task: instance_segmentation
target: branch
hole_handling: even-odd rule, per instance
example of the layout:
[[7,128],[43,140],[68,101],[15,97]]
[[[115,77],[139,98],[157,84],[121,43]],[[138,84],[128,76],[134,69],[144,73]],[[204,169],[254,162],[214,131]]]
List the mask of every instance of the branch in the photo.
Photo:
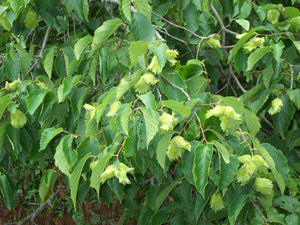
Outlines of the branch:
[[32,223],[34,223],[35,218],[44,210],[48,207],[50,206],[51,208],[51,204],[52,202],[58,194],[59,192],[59,190],[58,190],[50,196],[47,201],[42,204],[31,214],[24,219],[19,223],[17,224],[22,225],[23,225],[30,221]]
[[26,74],[24,80],[27,77],[38,64],[41,61],[43,53],[45,50],[46,46],[49,36],[50,32],[50,28],[48,27],[46,31],[42,45],[41,50],[38,57],[36,62],[30,67]]
[[182,88],[178,86],[171,81],[166,77],[162,75],[159,75],[162,77],[172,86],[175,88],[179,89],[187,98],[190,102],[191,99],[187,92],[184,92],[186,91]]
[[251,202],[254,206],[257,211],[263,219],[264,220],[266,225],[268,225],[268,222],[266,218],[258,207],[255,202],[251,199]]

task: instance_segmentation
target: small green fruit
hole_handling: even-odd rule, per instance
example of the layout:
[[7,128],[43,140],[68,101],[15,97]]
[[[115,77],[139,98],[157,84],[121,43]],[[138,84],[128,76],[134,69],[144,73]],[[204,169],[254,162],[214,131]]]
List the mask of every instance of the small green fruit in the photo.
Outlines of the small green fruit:
[[24,113],[18,109],[17,109],[15,113],[11,113],[11,125],[15,128],[20,128],[24,126],[26,124],[27,120],[27,119]]

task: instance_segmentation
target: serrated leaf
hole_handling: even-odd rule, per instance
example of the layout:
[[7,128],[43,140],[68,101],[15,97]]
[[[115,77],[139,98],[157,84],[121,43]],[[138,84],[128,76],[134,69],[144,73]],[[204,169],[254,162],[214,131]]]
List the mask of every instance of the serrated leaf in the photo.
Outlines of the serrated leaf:
[[256,145],[256,147],[258,151],[263,157],[271,170],[273,175],[275,179],[278,184],[280,190],[283,195],[285,189],[285,185],[284,180],[282,176],[278,171],[276,168],[276,165],[274,160],[267,150],[266,150],[265,146],[266,147],[268,147],[268,145],[264,145],[265,147],[261,146],[263,145]]
[[298,51],[299,55],[300,53],[300,41],[293,41],[294,46],[295,46]]
[[153,52],[157,57],[160,68],[163,68],[165,66],[166,60],[166,44],[164,43],[157,46],[152,46],[150,47]]
[[240,212],[246,203],[248,198],[248,195],[244,194],[240,194],[236,196],[231,203],[228,210],[228,218],[231,225],[234,225],[237,218]]
[[252,52],[248,58],[247,63],[247,71],[253,70],[252,69],[254,66],[263,56],[272,51],[272,48],[270,46],[266,46],[266,47],[259,48],[257,49],[253,52]]
[[93,57],[91,62],[89,70],[89,74],[88,74],[93,83],[94,87],[96,83],[96,74],[98,67],[98,57]]
[[1,194],[2,194],[5,205],[9,210],[12,210],[16,203],[15,193],[14,195],[13,190],[13,189],[7,175],[5,174],[4,174],[0,176],[0,186]]
[[57,92],[59,101],[59,103],[64,102],[68,94],[70,94],[70,93],[72,89],[77,83],[81,78],[81,76],[79,75],[77,75],[73,77],[68,77],[64,78],[63,82],[62,83],[59,87]]
[[230,52],[229,58],[228,59],[228,63],[233,59],[238,52],[249,39],[253,37],[253,34],[254,36],[256,32],[252,30],[251,30],[240,39],[239,40],[235,45],[233,49]]
[[264,69],[263,74],[263,82],[266,88],[268,88],[272,79],[273,73],[274,73],[273,70],[272,63],[271,63]]
[[151,21],[151,19],[152,7],[149,5],[148,0],[133,0],[133,3],[136,9],[139,13],[141,13],[146,16],[149,21]]
[[152,115],[145,107],[141,106],[140,108],[143,113],[145,121],[146,133],[147,146],[148,146],[150,142],[154,137],[158,131],[159,126],[158,128],[159,123],[157,118]]
[[292,90],[288,90],[287,93],[291,101],[294,102],[298,109],[299,111],[300,109],[300,89],[294,89]]
[[110,160],[113,155],[109,153],[108,154],[104,154],[97,162],[95,166],[92,168],[92,172],[90,180],[91,180],[90,186],[91,188],[95,188],[96,192],[97,192],[97,196],[99,196],[100,186],[100,176],[103,172],[104,170],[107,166]]
[[68,153],[69,151],[73,151],[71,148],[72,140],[73,142],[73,137],[68,135],[61,139],[61,140],[56,148],[56,151],[54,156],[55,164],[62,172],[68,176],[70,176],[70,168],[71,170],[70,164],[72,163],[70,158],[68,158]]
[[131,69],[136,66],[138,62],[138,58],[141,56],[144,56],[145,53],[148,48],[149,44],[148,42],[144,41],[132,41],[131,43],[130,41],[129,51],[131,63],[130,65],[130,69]]
[[282,95],[284,96],[280,96],[281,101],[282,99],[283,105],[280,111],[273,116],[273,121],[274,125],[281,135],[283,137],[285,137],[285,134],[287,131],[291,121],[294,115],[295,111],[294,107],[289,99],[288,95],[286,94]]
[[94,34],[93,45],[94,43],[94,48],[96,48],[96,49],[102,46],[103,43],[112,35],[113,35],[116,30],[123,24],[122,20],[118,18],[113,18],[115,19],[107,20],[100,26],[100,27],[95,30]]
[[1,120],[3,113],[7,106],[11,103],[12,103],[12,100],[10,96],[8,95],[4,95],[6,96],[2,96],[0,99],[0,120]]
[[205,188],[208,182],[208,179],[209,169],[213,153],[213,148],[211,143],[207,146],[203,144],[199,144],[194,151],[194,155],[193,174],[193,178],[197,191],[201,194],[204,199],[205,197]]
[[55,47],[53,46],[49,48],[48,48],[44,51],[43,56],[42,63],[45,70],[50,79],[51,79],[52,75],[52,72],[54,60],[54,53]]
[[217,148],[217,149],[221,155],[226,164],[230,163],[230,154],[226,147],[217,141],[214,140],[210,142]]
[[284,47],[286,46],[284,44],[281,40],[276,44],[272,42],[270,42],[272,46],[273,52],[273,56],[276,61],[279,62],[280,59],[283,52]]
[[187,106],[182,103],[172,100],[164,100],[163,102],[162,100],[162,105],[171,109],[175,112],[182,115],[186,117],[189,117],[191,113],[192,108]]
[[260,145],[265,148],[268,152],[274,161],[276,170],[278,171],[283,179],[286,185],[290,177],[289,174],[289,169],[288,162],[282,151],[279,150],[272,146],[272,145],[268,143],[264,143]]
[[63,131],[63,127],[62,129],[61,127],[56,129],[57,128],[52,127],[47,129],[46,129],[42,132],[40,142],[40,151],[45,149],[52,139],[56,136]]
[[236,155],[230,155],[230,163],[224,163],[226,162],[222,160],[221,163],[221,167],[219,185],[219,189],[222,190],[227,187],[230,183],[234,181],[239,165],[239,163]]
[[244,110],[244,115],[245,121],[249,130],[251,135],[255,136],[258,131],[260,130],[261,126],[259,118],[251,111],[247,109]]
[[21,70],[24,75],[26,75],[27,72],[30,66],[32,59],[32,58],[28,53],[20,44],[16,44],[15,47],[19,55],[21,63]]
[[130,10],[131,5],[131,1],[129,0],[121,0],[120,2],[121,10],[125,17],[130,23],[131,21],[131,8]]
[[169,144],[171,138],[174,133],[174,131],[167,131],[169,132],[165,133],[159,141],[157,146],[156,153],[156,157],[158,162],[161,167],[165,170],[165,164],[167,148]]
[[89,153],[82,158],[74,169],[72,173],[69,177],[70,181],[71,197],[71,198],[73,202],[75,211],[76,211],[76,204],[77,192],[80,178],[83,167],[86,161],[91,157],[91,153]]
[[155,97],[151,92],[147,92],[147,93],[143,95],[139,95],[138,98],[142,101],[146,108],[154,118],[156,115],[156,104]]
[[153,26],[147,18],[142,14],[138,12],[132,16],[132,22],[130,28],[133,37],[135,41],[145,41],[150,42],[156,39],[155,38],[156,31]]
[[70,4],[73,8],[80,19],[86,19],[86,16],[84,15],[87,13],[82,10],[86,10],[84,11],[88,10],[86,8],[86,4],[87,4],[86,0],[65,0],[70,3]]
[[106,94],[102,96],[104,97],[101,103],[97,106],[96,113],[96,118],[97,124],[99,123],[101,118],[103,114],[103,113],[107,107],[107,106],[113,97],[114,98],[116,96],[116,92],[112,92],[108,93],[104,93]]
[[27,105],[27,110],[32,116],[37,109],[42,103],[48,91],[44,89],[36,89],[32,91],[31,91],[28,96]]
[[77,59],[78,60],[79,60],[82,53],[87,46],[93,41],[93,37],[90,35],[88,35],[78,40],[74,46],[74,52]]
[[165,189],[161,191],[159,195],[157,197],[155,201],[155,209],[156,211],[160,208],[167,196],[168,196],[170,192],[174,187],[181,182],[181,179],[178,179],[174,181],[170,184]]
[[251,23],[247,20],[241,19],[236,19],[236,21],[240,26],[246,30],[249,30],[250,24]]

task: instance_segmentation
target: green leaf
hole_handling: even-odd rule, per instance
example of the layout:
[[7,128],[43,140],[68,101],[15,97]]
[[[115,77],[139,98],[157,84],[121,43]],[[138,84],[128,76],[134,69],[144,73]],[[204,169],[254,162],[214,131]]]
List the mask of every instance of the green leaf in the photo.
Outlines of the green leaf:
[[77,83],[81,78],[81,76],[79,75],[77,75],[73,77],[68,77],[64,78],[63,82],[62,83],[58,88],[57,94],[58,94],[59,103],[64,102],[68,94],[70,94],[70,93],[72,89]]
[[300,210],[300,205],[298,200],[297,199],[297,198],[290,196],[286,196],[286,195],[284,196],[280,196],[277,198],[273,200],[273,204],[276,205],[277,205],[281,208],[287,210],[288,212],[297,213],[299,214]]
[[273,73],[274,73],[273,70],[272,63],[271,63],[264,69],[263,74],[263,82],[266,88],[268,88],[272,79]]
[[146,108],[154,118],[157,115],[156,110],[156,104],[155,97],[151,92],[147,92],[147,93],[143,95],[139,95],[138,97],[143,103],[146,107]]
[[220,190],[224,190],[230,183],[234,181],[237,170],[239,166],[239,163],[236,155],[230,155],[230,163],[227,164],[226,162],[222,160],[221,163],[220,173],[219,188]]
[[292,17],[290,24],[289,30],[293,31],[294,32],[298,33],[300,29],[300,16],[298,16],[293,18]]
[[230,163],[230,154],[226,147],[217,141],[214,140],[210,142],[217,148],[217,149],[221,155],[226,164]]
[[146,134],[147,146],[148,146],[150,142],[154,137],[158,131],[159,129],[158,125],[159,125],[158,119],[149,112],[145,107],[141,106],[140,108],[143,113],[145,121],[146,130]]
[[121,10],[125,17],[130,23],[131,21],[131,8],[130,10],[131,5],[131,1],[129,0],[121,0],[120,3]]
[[176,187],[177,184],[181,183],[181,179],[178,179],[174,181],[170,184],[165,189],[160,192],[155,201],[155,210],[157,211],[161,206],[166,198],[169,194],[172,189]]
[[135,41],[146,41],[150,42],[156,39],[155,38],[156,31],[153,26],[147,18],[142,14],[138,12],[132,16],[132,21],[130,29],[132,33],[133,37]]
[[0,118],[1,120],[4,111],[9,104],[12,103],[12,100],[10,96],[9,95],[5,95],[5,96],[0,97]]
[[74,46],[74,52],[77,59],[78,60],[79,60],[82,53],[87,46],[93,41],[93,37],[90,35],[88,35],[78,40]]
[[123,24],[122,20],[118,18],[113,18],[115,19],[107,20],[100,26],[100,27],[95,30],[94,34],[93,45],[94,45],[93,48],[97,48],[101,47],[104,42],[112,35],[113,35],[116,30]]
[[71,197],[72,200],[74,205],[74,209],[76,210],[76,203],[77,193],[79,182],[79,181],[83,167],[86,161],[91,157],[91,153],[89,153],[83,157],[79,162],[72,173],[69,177],[70,181]]
[[266,143],[261,144],[261,146],[265,148],[268,152],[274,161],[276,170],[279,172],[284,181],[285,185],[286,185],[290,177],[289,174],[289,169],[288,162],[286,158],[282,152],[271,145],[272,144]]
[[267,147],[269,149],[273,148],[267,144],[263,145],[265,146],[264,148],[262,145],[256,144],[256,146],[255,146],[260,154],[262,155],[272,172],[273,175],[276,181],[277,182],[282,194],[284,193],[285,188],[285,184],[284,180],[282,176],[278,171],[276,168],[276,165],[274,160],[265,147]]
[[96,74],[98,67],[98,57],[93,57],[90,65],[89,74],[88,74],[93,83],[94,86],[96,83]]
[[40,142],[40,151],[45,149],[52,139],[57,135],[63,131],[63,127],[62,129],[61,127],[56,129],[57,128],[52,127],[47,129],[46,129],[42,132]]
[[260,129],[261,127],[260,121],[258,117],[250,110],[246,109],[244,109],[244,115],[245,121],[249,130],[251,135],[255,136]]
[[259,48],[257,49],[253,52],[252,52],[248,58],[247,63],[247,71],[253,70],[252,69],[254,66],[263,56],[272,51],[272,48],[270,46],[266,46],[266,47]]
[[185,104],[172,100],[164,100],[163,102],[162,100],[162,105],[171,109],[175,112],[180,114],[186,117],[189,117],[191,113],[192,108],[184,105]]
[[113,97],[114,98],[116,96],[116,92],[111,92],[109,93],[105,93],[103,96],[102,102],[97,106],[96,113],[96,118],[97,124],[99,123],[101,118],[103,114],[103,113],[107,107],[107,106]]
[[230,205],[228,211],[228,218],[231,225],[234,225],[237,218],[240,212],[246,203],[248,199],[248,195],[244,194],[238,194],[233,200]]
[[228,59],[228,63],[235,57],[238,52],[249,39],[253,37],[253,34],[254,36],[256,32],[252,30],[248,32],[246,33],[248,34],[246,34],[240,39],[239,40],[235,45],[234,47],[230,52],[229,58]]
[[299,111],[300,109],[300,89],[294,89],[292,90],[288,90],[287,93],[291,101],[294,102],[298,109]]
[[19,55],[21,63],[21,70],[24,75],[26,75],[27,72],[30,66],[32,60],[32,56],[30,56],[26,50],[19,44],[16,44],[15,47]]
[[295,46],[298,51],[299,55],[300,53],[300,41],[293,41],[294,46]]
[[167,131],[169,132],[165,133],[159,141],[157,146],[156,153],[156,157],[158,162],[161,167],[165,170],[165,164],[167,148],[169,144],[171,138],[174,133],[174,131]]
[[86,5],[86,3],[83,3],[87,0],[65,0],[70,3],[70,4],[74,9],[76,13],[79,17],[81,19],[86,19],[86,16],[83,15],[87,13],[83,11],[89,10],[85,8],[84,9],[84,5]]
[[236,19],[236,21],[240,26],[246,30],[249,30],[250,26],[250,22],[248,20],[240,19]]
[[283,52],[284,47],[285,47],[284,43],[280,40],[276,45],[275,43],[270,41],[270,42],[272,46],[273,52],[273,56],[278,63],[280,59]]
[[192,77],[187,80],[185,80],[185,82],[187,85],[188,89],[188,93],[191,99],[196,97],[199,94],[205,92],[206,89],[208,85],[207,79],[201,75],[197,75],[197,76]]
[[281,101],[282,99],[283,105],[280,112],[276,113],[273,117],[273,121],[274,125],[281,135],[283,137],[285,137],[285,134],[287,131],[291,121],[293,118],[295,111],[294,107],[287,94],[282,95],[284,96],[280,96]]
[[42,63],[45,70],[50,79],[51,79],[52,75],[52,72],[54,60],[54,53],[55,47],[53,46],[51,47],[46,49],[43,54]]
[[133,3],[137,11],[147,17],[147,18],[150,22],[151,20],[152,7],[149,5],[148,0],[133,0]]
[[68,135],[61,139],[61,140],[56,148],[56,152],[54,156],[55,164],[62,172],[68,176],[70,176],[70,173],[71,165],[75,163],[73,160],[71,154],[70,156],[71,151],[74,151],[71,147],[73,139],[73,137]]
[[22,3],[22,1],[18,0],[8,0],[9,4],[11,8],[14,12],[17,16],[19,13],[19,9]]
[[100,193],[100,176],[103,172],[107,166],[109,162],[113,155],[109,153],[107,154],[103,154],[100,159],[96,162],[96,165],[92,168],[92,172],[90,180],[91,180],[90,186],[91,188],[95,188],[98,197]]
[[32,116],[34,113],[37,109],[42,103],[48,91],[44,89],[36,89],[32,91],[28,94],[27,106],[28,111]]
[[15,196],[13,192],[13,187],[12,189],[11,184],[7,176],[7,175],[4,174],[0,176],[0,186],[1,194],[2,194],[5,205],[9,210],[12,210],[16,203],[16,201]]
[[208,179],[209,169],[213,153],[213,148],[211,144],[207,146],[203,144],[199,144],[194,151],[195,157],[194,156],[193,173],[193,178],[197,191],[201,194],[204,199],[205,197],[205,188],[208,182]]
[[166,44],[164,43],[157,46],[152,46],[150,47],[153,52],[157,57],[160,68],[163,68],[165,66],[166,60]]
[[144,41],[131,41],[129,47],[130,61],[131,59],[130,69],[131,69],[136,66],[138,62],[138,58],[141,56],[144,56],[145,53],[148,48],[149,44],[148,42]]
[[129,126],[128,137],[125,141],[124,148],[124,152],[127,157],[128,157],[132,156],[136,154],[138,149],[138,140],[137,127],[138,127],[137,123],[138,123],[136,119],[130,121],[128,122],[132,125]]

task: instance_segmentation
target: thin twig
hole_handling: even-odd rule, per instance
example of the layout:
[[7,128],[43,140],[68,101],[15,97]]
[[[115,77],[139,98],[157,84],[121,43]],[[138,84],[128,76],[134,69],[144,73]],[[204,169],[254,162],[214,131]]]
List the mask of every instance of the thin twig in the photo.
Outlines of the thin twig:
[[182,88],[178,86],[171,81],[166,77],[162,75],[159,75],[162,77],[172,86],[178,89],[186,96],[189,101],[191,100],[191,99],[187,92],[184,92],[186,91]]
[[250,148],[251,154],[253,154],[253,150],[250,145],[247,141],[240,127],[239,126],[239,131],[242,137],[243,141],[243,142],[247,143],[249,150]]
[[251,202],[258,212],[265,222],[266,225],[268,225],[268,222],[266,218],[256,204],[253,200],[252,198],[251,201]]
[[102,131],[101,131],[95,134],[89,135],[79,135],[72,133],[68,131],[63,130],[63,132],[68,134],[77,138],[80,137],[86,138],[91,137],[93,137],[101,134],[102,133],[104,132]]
[[52,207],[51,203],[52,203],[56,196],[58,195],[59,191],[58,189],[57,191],[50,196],[47,201],[42,204],[31,214],[24,219],[19,223],[17,224],[21,225],[25,224],[30,221],[32,223],[34,223],[35,218],[43,211],[48,207]]
[[[43,53],[45,50],[46,46],[49,36],[50,32],[50,28],[48,27],[45,34],[43,42],[41,48],[39,55],[36,62],[30,67],[25,76],[24,79],[27,77],[38,64],[41,61]],[[33,77],[32,78],[33,80]]]
[[202,126],[201,121],[198,115],[194,109],[194,114],[196,117],[198,121],[200,128],[203,138],[206,143],[207,147],[209,143],[208,142],[205,136],[204,131]]

